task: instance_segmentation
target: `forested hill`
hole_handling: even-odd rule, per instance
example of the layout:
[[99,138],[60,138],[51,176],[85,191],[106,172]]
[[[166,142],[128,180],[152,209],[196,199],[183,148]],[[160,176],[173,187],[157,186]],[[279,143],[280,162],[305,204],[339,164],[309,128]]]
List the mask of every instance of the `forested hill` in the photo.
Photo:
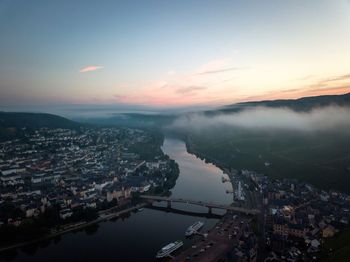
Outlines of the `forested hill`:
[[329,95],[309,97],[305,97],[297,99],[277,100],[268,100],[262,101],[246,102],[229,105],[218,110],[224,112],[239,111],[248,107],[269,107],[278,108],[282,107],[291,109],[297,111],[309,111],[315,108],[334,105],[339,106],[350,106],[350,93],[340,95]]
[[[293,100],[279,100],[242,103],[207,112],[207,119],[202,117],[197,120],[196,125],[202,124],[202,128],[182,128],[189,150],[199,156],[224,168],[241,170],[245,169],[257,171],[273,178],[295,178],[301,181],[310,183],[322,189],[334,189],[350,193],[350,131],[349,127],[350,116],[340,112],[349,112],[343,109],[336,111],[340,115],[333,114],[340,118],[336,128],[330,125],[332,114],[328,115],[319,109],[329,106],[350,107],[350,94],[340,95],[309,97]],[[264,111],[263,109],[252,110],[251,114],[243,115],[252,125],[234,125],[236,121],[243,121],[239,117],[235,119],[235,114],[239,115],[241,111],[256,107],[281,108],[292,109],[293,113],[287,112],[281,113],[276,110],[265,110],[271,123],[263,128],[254,125],[260,115],[256,112]],[[322,128],[298,129],[294,129],[293,124],[284,128],[279,128],[278,123],[291,114],[290,122],[296,125],[303,118],[302,125],[307,125],[308,121],[315,121],[312,113],[307,113],[313,109],[317,117],[321,117]],[[294,117],[300,120],[294,122]],[[190,119],[187,126],[191,126]]]
[[45,127],[50,128],[76,128],[81,125],[78,123],[56,115],[43,113],[28,113],[6,112],[0,112],[0,127],[3,128],[32,128],[32,129]]
[[33,130],[39,128],[57,128],[76,129],[80,127],[79,123],[66,119],[66,118],[55,115],[43,113],[29,113],[7,112],[0,112],[0,140],[5,140],[20,136],[23,128],[29,129]]

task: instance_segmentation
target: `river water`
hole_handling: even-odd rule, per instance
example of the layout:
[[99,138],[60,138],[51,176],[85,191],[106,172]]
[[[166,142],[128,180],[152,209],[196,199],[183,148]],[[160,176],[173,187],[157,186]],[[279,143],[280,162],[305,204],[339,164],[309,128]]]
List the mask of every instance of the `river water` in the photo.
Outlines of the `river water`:
[[[156,252],[162,247],[170,242],[182,239],[187,247],[194,240],[184,239],[184,232],[188,226],[199,220],[205,222],[204,231],[214,226],[218,219],[209,217],[197,217],[192,215],[167,212],[146,208],[136,213],[131,213],[127,218],[100,223],[96,227],[60,236],[61,237],[34,246],[22,248],[8,254],[0,256],[0,260],[11,261],[47,262],[60,261],[68,262],[109,260],[114,261],[154,261]],[[230,183],[222,183],[221,179],[224,175],[220,169],[199,159],[194,155],[187,153],[185,143],[177,139],[166,138],[163,145],[162,150],[179,164],[180,174],[175,186],[172,190],[172,196],[182,198],[225,204],[231,203],[232,195],[226,193],[226,189],[232,189]],[[180,210],[207,213],[207,208],[178,203],[172,205],[172,207]],[[214,213],[220,214],[220,211],[213,210]],[[156,206],[166,206],[160,203]]]

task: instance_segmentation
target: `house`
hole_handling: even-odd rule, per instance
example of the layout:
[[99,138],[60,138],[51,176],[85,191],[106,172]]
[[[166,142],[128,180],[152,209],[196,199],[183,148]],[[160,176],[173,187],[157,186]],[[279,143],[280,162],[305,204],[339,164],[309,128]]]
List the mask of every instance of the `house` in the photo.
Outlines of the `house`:
[[91,208],[95,209],[97,206],[95,201],[94,200],[90,200],[85,202],[85,207],[90,208]]
[[131,177],[129,177],[127,182],[130,187],[132,192],[139,192],[141,193],[146,192],[151,188],[151,184],[150,183],[145,177],[133,176]]
[[348,219],[346,217],[342,217],[340,220],[340,224],[341,223],[348,225],[349,223]]
[[13,219],[9,218],[7,223],[8,225],[12,225],[17,227],[21,225],[22,223],[21,219]]
[[277,223],[276,223],[274,223],[273,226],[273,232],[276,234],[283,236],[292,236],[301,238],[305,237],[306,234],[309,230],[302,225],[298,224]]
[[4,173],[4,171],[0,178],[1,182],[5,183],[9,182],[13,182],[17,181],[21,179],[21,175],[16,173]]
[[152,169],[150,170],[154,170],[159,169],[160,165],[160,163],[158,162],[147,162],[146,164],[147,168]]
[[32,207],[28,207],[25,211],[26,217],[31,217],[36,216],[40,213],[39,209]]
[[119,200],[122,199],[126,199],[131,197],[131,193],[132,189],[130,187],[119,185],[121,184],[116,183],[112,185],[106,187],[106,196],[107,202],[110,202],[115,199]]
[[320,243],[317,239],[313,239],[310,244],[311,244],[312,247],[316,249],[318,249],[319,245],[320,247]]
[[60,218],[63,219],[63,220],[68,218],[72,216],[73,215],[73,211],[72,213],[71,209],[62,209],[64,210],[60,210]]
[[322,236],[325,238],[333,237],[335,233],[335,228],[333,226],[329,225],[325,227],[322,231]]
[[310,243],[310,248],[309,246],[308,251],[309,253],[318,252],[321,244],[320,243],[317,239],[313,239]]
[[151,185],[150,184],[146,182],[143,182],[138,185],[132,186],[131,189],[133,192],[138,192],[143,193],[148,191],[151,187]]

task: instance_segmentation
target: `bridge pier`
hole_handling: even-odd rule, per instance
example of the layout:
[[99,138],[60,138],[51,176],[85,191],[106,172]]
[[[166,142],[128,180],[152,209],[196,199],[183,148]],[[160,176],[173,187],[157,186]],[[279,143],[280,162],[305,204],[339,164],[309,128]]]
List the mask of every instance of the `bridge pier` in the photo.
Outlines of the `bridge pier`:
[[171,201],[169,199],[167,202],[167,208],[171,208]]
[[208,207],[208,213],[211,214],[212,212],[212,207]]

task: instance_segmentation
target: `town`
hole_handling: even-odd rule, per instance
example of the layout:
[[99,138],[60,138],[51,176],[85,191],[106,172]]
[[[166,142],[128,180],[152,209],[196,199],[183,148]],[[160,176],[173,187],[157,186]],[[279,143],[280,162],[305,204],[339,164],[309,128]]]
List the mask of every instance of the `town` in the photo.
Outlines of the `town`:
[[228,192],[233,194],[233,201],[232,206],[249,209],[256,208],[260,210],[259,214],[255,216],[229,211],[221,219],[214,228],[206,231],[204,238],[199,238],[192,246],[175,256],[175,261],[262,261],[266,262],[273,261],[319,261],[326,260],[332,257],[334,251],[327,247],[327,241],[348,228],[350,216],[350,196],[341,192],[320,190],[309,184],[292,179],[272,179],[253,171],[232,169],[225,171],[229,178],[222,178],[223,183],[230,182],[233,186],[233,191]]
[[[1,192],[0,197],[0,243],[3,250],[14,248],[36,240],[48,238],[88,226],[146,206],[155,201],[163,199],[170,204],[169,191],[174,186],[179,173],[178,165],[160,150],[164,139],[161,133],[131,128],[92,128],[82,127],[77,130],[71,129],[49,129],[23,130],[24,137],[0,143]],[[273,179],[253,171],[229,169],[223,168],[227,176],[222,178],[222,183],[231,183],[233,189],[225,192],[232,195],[232,206],[213,228],[201,233],[202,237],[193,242],[192,246],[175,255],[176,261],[192,260],[197,261],[215,261],[219,259],[229,259],[229,261],[316,261],[332,256],[332,250],[328,248],[326,242],[348,227],[350,216],[350,197],[342,192],[320,190],[310,184],[292,179]],[[181,198],[173,201],[189,201]],[[146,193],[148,197],[141,197]],[[210,214],[213,208],[209,207]],[[209,205],[202,202],[198,204]]]
[[0,144],[0,168],[1,172],[0,201],[0,242],[3,246],[56,232],[55,233],[103,218],[111,209],[121,210],[132,206],[133,197],[144,192],[164,193],[171,188],[178,175],[178,168],[175,162],[164,155],[160,148],[162,141],[162,135],[137,129],[121,128],[82,128],[78,130],[42,128],[38,130],[24,130],[25,138],[7,141]]
[[237,193],[235,197],[236,203],[247,206],[259,208],[261,212],[256,219],[255,232],[260,240],[259,243],[259,252],[260,261],[318,261],[331,257],[333,251],[327,247],[327,241],[338,233],[348,228],[350,216],[350,197],[346,194],[336,191],[326,191],[318,189],[310,184],[292,179],[272,179],[253,171],[243,170],[230,170],[231,178],[235,178],[239,185],[244,184],[243,190],[245,197],[245,201],[238,197],[243,193]]

